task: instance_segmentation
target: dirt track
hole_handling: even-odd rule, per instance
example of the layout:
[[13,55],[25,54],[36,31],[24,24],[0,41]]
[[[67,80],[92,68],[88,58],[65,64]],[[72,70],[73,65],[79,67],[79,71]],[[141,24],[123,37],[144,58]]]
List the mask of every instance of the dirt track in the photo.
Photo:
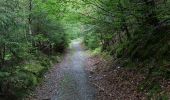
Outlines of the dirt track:
[[42,84],[41,86],[37,87],[37,90],[36,88],[35,93],[34,100],[95,100],[95,90],[91,85],[88,80],[88,77],[84,69],[87,57],[88,57],[83,48],[81,45],[81,42],[78,40],[72,42],[70,48],[65,56],[63,61],[59,64],[52,68],[45,76],[45,80]]

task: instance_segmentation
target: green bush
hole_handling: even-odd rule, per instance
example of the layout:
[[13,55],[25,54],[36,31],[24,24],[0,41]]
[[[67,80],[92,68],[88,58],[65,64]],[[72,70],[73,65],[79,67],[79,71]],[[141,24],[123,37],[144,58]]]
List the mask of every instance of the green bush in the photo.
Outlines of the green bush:
[[100,44],[98,36],[93,33],[85,33],[87,34],[83,34],[85,35],[84,38],[84,42],[87,47],[91,49],[94,49],[100,46],[98,45]]

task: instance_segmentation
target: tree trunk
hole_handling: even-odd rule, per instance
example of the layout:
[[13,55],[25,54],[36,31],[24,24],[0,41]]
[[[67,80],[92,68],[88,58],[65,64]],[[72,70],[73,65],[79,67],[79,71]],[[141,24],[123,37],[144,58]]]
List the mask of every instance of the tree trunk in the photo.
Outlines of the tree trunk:
[[31,29],[32,21],[31,17],[32,7],[32,0],[29,0],[29,9],[28,7],[29,11],[29,15],[28,20],[29,27],[28,25],[29,29],[29,34],[32,35],[32,27]]
[[0,51],[0,63],[1,67],[0,65],[1,69],[3,67],[5,63],[5,58],[6,50],[5,43],[2,47],[2,49]]

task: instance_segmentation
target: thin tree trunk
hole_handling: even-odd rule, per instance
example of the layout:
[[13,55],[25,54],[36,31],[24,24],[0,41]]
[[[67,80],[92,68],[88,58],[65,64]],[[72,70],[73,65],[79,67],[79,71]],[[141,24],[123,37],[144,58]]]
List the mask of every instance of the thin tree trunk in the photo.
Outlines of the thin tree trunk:
[[5,59],[6,51],[6,47],[4,43],[3,48],[1,52],[1,67],[3,67],[5,63]]
[[29,34],[32,35],[32,27],[31,29],[32,21],[31,17],[32,7],[32,0],[29,0],[29,13],[30,13],[28,18],[28,22],[29,26],[28,25],[29,29]]

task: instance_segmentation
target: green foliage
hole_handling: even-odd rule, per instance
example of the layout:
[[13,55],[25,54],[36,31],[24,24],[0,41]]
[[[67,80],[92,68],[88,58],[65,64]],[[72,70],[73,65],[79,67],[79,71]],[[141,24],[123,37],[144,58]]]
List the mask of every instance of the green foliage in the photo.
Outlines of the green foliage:
[[[66,11],[62,6],[67,2],[64,0],[50,0],[46,1],[42,0],[0,0],[0,48],[0,93],[4,98],[2,99],[7,99],[11,100],[20,99],[26,95],[33,88],[39,83],[42,78],[43,74],[49,69],[52,64],[54,60],[59,60],[59,53],[64,51],[68,44],[68,37],[63,26],[61,22],[63,15],[62,13]],[[53,56],[57,56],[57,58]]]
[[[57,21],[60,17],[61,16],[56,14],[61,13],[57,11],[60,10],[60,7],[57,6],[59,6],[56,1],[49,0],[48,2],[44,2],[36,1],[37,2],[37,6],[33,12],[32,17],[33,18],[32,23],[33,31],[36,36],[35,35],[35,40],[37,40],[36,37],[40,39],[43,39],[43,41],[39,40],[40,41],[34,41],[36,42],[36,46],[40,48],[39,49],[45,52],[51,51],[52,53],[52,49],[56,51],[63,51],[64,49],[67,45],[68,40],[67,39],[67,34],[66,34],[64,29],[63,29],[61,24]],[[50,8],[51,7],[53,8]]]
[[11,73],[5,72],[0,72],[0,78],[8,77],[10,74]]
[[97,55],[101,53],[101,48],[99,47],[95,49],[94,49],[92,53],[92,55]]
[[99,47],[99,42],[98,38],[94,35],[91,34],[93,33],[87,33],[84,38],[85,45],[87,45],[90,49],[94,49],[98,47]]
[[32,87],[36,86],[38,82],[38,78],[34,73],[30,72],[29,71],[25,69],[26,70],[22,70],[18,67],[16,70],[12,70],[15,72],[9,72],[11,73],[10,76],[6,77],[5,76],[2,80],[1,78],[1,92],[6,94],[3,94],[10,97],[6,98],[7,99],[11,99],[9,98],[14,97],[13,99],[19,99],[19,97],[21,97],[25,96],[26,92],[29,92],[25,90],[27,90],[31,87]]
[[[4,93],[4,96],[8,96],[4,99],[11,99],[11,98],[15,99],[19,99],[26,96],[26,95],[30,93],[31,90],[37,86],[39,82],[41,82],[43,75],[50,67],[52,64],[52,60],[54,60],[54,57],[53,59],[49,59],[47,55],[41,54],[37,55],[40,56],[37,58],[36,56],[35,59],[25,62],[27,63],[21,64],[11,69],[3,69],[6,71],[1,72],[0,70],[0,79],[1,89],[1,93]],[[56,57],[55,60],[56,62]],[[58,57],[57,59],[59,59]]]
[[[159,77],[169,79],[170,69],[169,71],[170,53],[170,47],[169,42],[170,36],[169,32],[170,4],[170,0],[93,0],[95,1],[89,0],[0,0],[0,66],[0,93],[7,97],[13,97],[18,98],[21,96],[25,95],[25,90],[28,90],[33,87],[36,86],[44,72],[49,69],[49,68],[52,63],[51,59],[56,60],[53,55],[57,55],[62,52],[68,46],[68,42],[72,39],[83,37],[85,45],[96,52],[96,53],[105,51],[105,54],[111,54],[111,56],[122,60],[123,65],[127,66],[130,68],[135,68],[140,71],[147,73],[149,78],[148,79],[156,79]],[[143,83],[143,89],[148,90],[151,97],[160,92],[159,82],[158,84],[150,83],[147,79],[145,85]],[[162,95],[162,99],[167,97]]]
[[[126,67],[138,70],[148,74],[151,79],[156,79],[160,77],[162,78],[169,78],[169,73],[170,51],[169,53],[170,47],[169,42],[170,36],[169,31],[170,33],[169,25],[170,27],[169,17],[170,19],[169,13],[170,7],[169,9],[170,1],[168,0],[164,1],[160,0],[154,1],[156,0],[103,0],[105,1],[99,0],[94,1],[88,0],[83,0],[86,5],[84,8],[86,11],[82,14],[87,17],[86,21],[84,22],[86,25],[85,29],[91,29],[86,33],[84,34],[85,42],[90,48],[95,48],[102,47],[102,51],[106,51],[114,57],[119,59],[122,64]],[[155,85],[155,83],[151,84],[147,81],[144,88],[150,90],[149,96],[152,98],[155,95],[159,93],[160,84]],[[148,85],[154,86],[148,89],[147,86]],[[96,37],[99,40],[97,40],[101,42],[96,42]],[[95,43],[99,43],[101,45],[96,45]]]

